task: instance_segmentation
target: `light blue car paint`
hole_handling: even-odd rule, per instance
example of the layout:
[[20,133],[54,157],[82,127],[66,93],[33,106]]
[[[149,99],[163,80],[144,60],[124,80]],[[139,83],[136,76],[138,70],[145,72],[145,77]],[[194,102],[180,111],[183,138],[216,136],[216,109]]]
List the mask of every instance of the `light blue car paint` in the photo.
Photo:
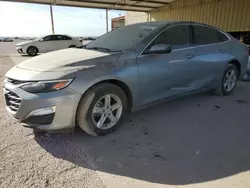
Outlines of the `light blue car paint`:
[[[9,71],[5,76],[11,79],[26,82],[46,80],[69,79],[74,79],[72,83],[66,88],[58,91],[42,94],[40,93],[32,94],[22,90],[19,86],[12,83],[5,83],[5,89],[14,92],[23,99],[20,108],[15,112],[10,112],[11,115],[21,121],[25,119],[30,111],[48,106],[54,105],[58,107],[55,113],[55,117],[52,123],[47,125],[36,125],[38,129],[47,130],[56,130],[70,128],[74,127],[78,104],[81,98],[89,88],[99,83],[109,81],[122,83],[128,88],[132,98],[131,97],[132,110],[150,103],[165,99],[169,99],[199,91],[214,89],[219,86],[223,74],[230,62],[237,62],[240,68],[239,73],[241,79],[247,70],[248,55],[246,47],[231,36],[224,32],[210,26],[192,22],[176,22],[162,21],[160,22],[150,22],[131,25],[116,30],[104,35],[87,45],[85,49],[69,49],[53,52],[33,58],[20,64]],[[190,42],[184,48],[174,49],[169,53],[155,53],[147,54],[146,51],[151,44],[162,32],[179,25],[184,25],[189,31]],[[223,34],[227,39],[226,41],[204,45],[194,45],[192,38],[191,29],[191,25],[195,25],[212,28]],[[110,51],[102,49],[107,47]],[[101,49],[95,49],[92,47],[98,47]]]

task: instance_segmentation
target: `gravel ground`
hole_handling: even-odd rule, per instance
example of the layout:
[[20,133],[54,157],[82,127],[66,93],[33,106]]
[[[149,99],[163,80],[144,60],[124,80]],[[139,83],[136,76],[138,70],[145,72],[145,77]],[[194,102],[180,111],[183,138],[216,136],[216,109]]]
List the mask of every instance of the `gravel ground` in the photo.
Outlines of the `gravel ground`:
[[[145,187],[174,188],[180,187],[209,188],[213,187],[240,188],[250,188],[250,182],[250,144],[249,140],[250,130],[249,122],[250,102],[250,82],[241,82],[231,97],[220,97],[209,94],[202,94],[160,104],[134,113],[126,120],[121,128],[112,134],[104,137],[91,137],[85,134],[77,128],[72,134],[48,134],[34,135],[31,129],[24,128],[5,113],[3,97],[0,97],[0,188],[25,187],[79,187],[97,188],[101,187],[122,188],[134,187],[139,188]],[[21,61],[25,58],[14,55],[0,55],[0,78],[2,82],[4,73],[16,63]],[[0,53],[14,53],[13,46],[9,50],[0,43]]]

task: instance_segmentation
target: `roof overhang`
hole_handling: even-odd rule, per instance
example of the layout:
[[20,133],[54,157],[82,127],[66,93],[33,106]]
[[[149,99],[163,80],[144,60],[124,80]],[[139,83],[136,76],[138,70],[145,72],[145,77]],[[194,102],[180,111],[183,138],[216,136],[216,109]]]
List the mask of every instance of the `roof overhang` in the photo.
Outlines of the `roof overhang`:
[[77,7],[92,8],[103,9],[107,9],[112,10],[110,9],[121,10],[130,11],[147,12],[151,11],[156,10],[161,7],[174,1],[176,0],[3,0],[1,1],[16,2],[32,3],[41,4],[51,5],[66,6]]

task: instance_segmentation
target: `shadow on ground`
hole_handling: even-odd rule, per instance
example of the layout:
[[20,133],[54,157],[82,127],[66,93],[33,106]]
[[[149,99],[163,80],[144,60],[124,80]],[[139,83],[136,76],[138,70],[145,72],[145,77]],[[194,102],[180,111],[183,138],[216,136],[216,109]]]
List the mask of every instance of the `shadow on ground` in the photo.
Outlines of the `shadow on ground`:
[[[33,57],[27,54],[20,54],[21,57]],[[38,53],[37,55],[39,55]]]
[[[235,95],[222,98],[205,94],[168,102],[134,113],[130,119],[118,130],[113,134],[103,137],[90,137],[78,130],[72,135],[52,135],[36,136],[36,141],[46,150],[56,157],[72,162],[79,166],[114,174],[156,183],[180,185],[209,181],[230,176],[250,169],[250,145],[249,138],[250,132],[249,119],[250,105],[246,99],[249,98],[250,90],[248,85],[248,90],[240,86]],[[85,161],[87,155],[89,159]]]
[[27,54],[22,54],[19,56],[24,57],[31,57],[29,58],[35,57],[43,54],[40,53],[34,56],[31,56]]

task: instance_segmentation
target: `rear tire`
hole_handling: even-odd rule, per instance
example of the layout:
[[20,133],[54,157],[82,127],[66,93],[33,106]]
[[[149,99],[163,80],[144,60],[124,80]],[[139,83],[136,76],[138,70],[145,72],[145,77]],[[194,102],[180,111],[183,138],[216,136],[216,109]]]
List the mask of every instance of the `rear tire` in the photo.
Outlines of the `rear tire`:
[[238,71],[235,65],[232,64],[228,64],[228,68],[225,71],[220,82],[220,86],[213,92],[216,94],[222,96],[226,96],[231,94],[235,88],[237,84],[238,75]]
[[127,98],[123,90],[117,86],[112,84],[107,83],[103,83],[95,86],[87,91],[84,95],[79,104],[77,112],[77,122],[81,129],[87,133],[93,136],[102,136],[112,132],[118,127],[122,120],[127,109]]
[[68,47],[70,48],[76,48],[76,46],[75,45],[71,45],[71,46]]
[[31,46],[27,48],[27,51],[28,55],[32,56],[36,56],[38,54],[38,50],[35,46]]

